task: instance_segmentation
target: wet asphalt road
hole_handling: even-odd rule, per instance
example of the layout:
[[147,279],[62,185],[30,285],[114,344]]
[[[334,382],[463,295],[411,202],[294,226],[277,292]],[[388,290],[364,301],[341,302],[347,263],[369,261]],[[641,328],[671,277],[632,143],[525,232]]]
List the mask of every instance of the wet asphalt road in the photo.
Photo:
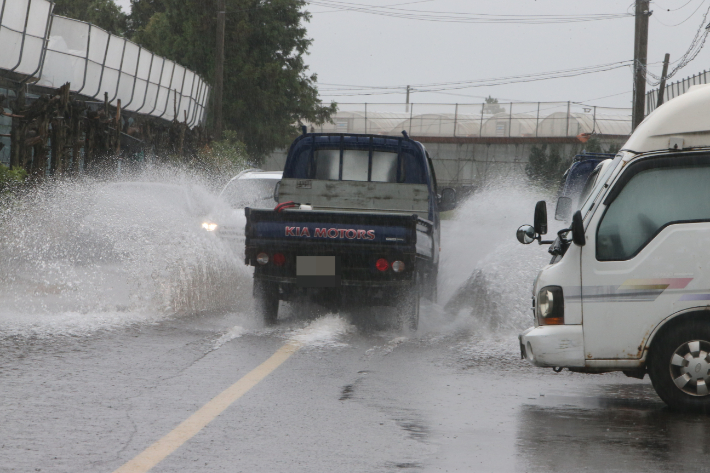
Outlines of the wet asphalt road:
[[668,471],[708,469],[710,418],[670,413],[654,393],[647,378],[641,382],[616,374],[591,376],[533,368],[518,358],[515,334],[478,334],[464,330],[447,333],[426,332],[407,337],[386,328],[353,327],[341,317],[287,319],[276,329],[234,330],[245,324],[244,315],[217,314],[174,318],[155,324],[105,331],[84,337],[0,338],[0,472],[111,472],[125,464],[295,337],[305,340],[302,348],[151,471],[158,472],[215,472],[542,471]]

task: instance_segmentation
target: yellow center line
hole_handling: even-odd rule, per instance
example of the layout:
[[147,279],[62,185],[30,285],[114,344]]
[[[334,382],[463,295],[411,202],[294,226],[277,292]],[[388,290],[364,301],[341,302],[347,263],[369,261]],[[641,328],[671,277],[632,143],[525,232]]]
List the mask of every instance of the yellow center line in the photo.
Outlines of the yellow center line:
[[114,473],[145,473],[163,460],[200,431],[232,404],[282,364],[302,346],[298,343],[290,342],[283,346],[268,359],[225,390],[219,394],[166,435],[157,441],[133,459],[114,471]]

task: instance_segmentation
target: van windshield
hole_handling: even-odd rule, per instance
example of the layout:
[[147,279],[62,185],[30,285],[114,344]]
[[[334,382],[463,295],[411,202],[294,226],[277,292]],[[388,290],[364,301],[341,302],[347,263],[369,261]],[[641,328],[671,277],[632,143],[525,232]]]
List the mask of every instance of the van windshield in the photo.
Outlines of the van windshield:
[[[596,180],[593,185],[591,192],[589,192],[586,185],[580,200],[581,204],[580,208],[583,219],[591,209],[593,204],[614,170],[618,165],[623,157],[619,153],[608,166],[601,176],[597,173],[590,176],[590,181],[596,177]],[[588,182],[591,188],[592,183]]]

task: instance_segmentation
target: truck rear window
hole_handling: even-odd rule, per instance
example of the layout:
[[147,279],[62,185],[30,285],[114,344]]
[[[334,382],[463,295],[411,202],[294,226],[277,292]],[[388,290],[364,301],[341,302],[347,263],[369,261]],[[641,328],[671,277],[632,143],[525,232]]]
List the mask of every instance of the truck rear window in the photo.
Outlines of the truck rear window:
[[369,160],[370,160],[369,151],[363,150],[344,150],[342,162],[342,178],[340,172],[340,150],[318,150],[314,152],[316,169],[315,178],[322,180],[331,180],[385,182],[397,182],[397,165],[398,157],[396,153],[376,151],[372,153],[372,165],[369,178],[367,173],[370,169]]
[[385,137],[347,136],[341,137],[337,136],[325,136],[307,137],[294,145],[290,152],[284,171],[284,178],[353,181],[428,184],[427,176],[423,157],[413,142]]

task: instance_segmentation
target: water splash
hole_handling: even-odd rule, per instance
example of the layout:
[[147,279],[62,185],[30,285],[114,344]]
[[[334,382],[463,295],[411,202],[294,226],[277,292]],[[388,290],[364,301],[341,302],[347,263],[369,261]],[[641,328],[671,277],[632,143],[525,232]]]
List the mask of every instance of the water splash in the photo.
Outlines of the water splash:
[[355,331],[355,327],[348,322],[344,317],[333,314],[328,314],[309,323],[306,327],[295,330],[288,335],[289,340],[305,347],[315,348],[328,347],[343,347],[348,345],[341,340],[344,336]]
[[250,294],[250,273],[240,260],[239,253],[215,236],[201,229],[201,218],[219,204],[206,181],[180,170],[151,169],[134,176],[125,176],[121,182],[92,179],[48,183],[2,207],[0,218],[0,335],[17,334],[49,335],[87,333],[97,329],[142,322],[153,322],[172,315],[248,304],[243,294]]
[[[476,193],[459,208],[453,221],[443,222],[442,231],[442,248],[439,285],[439,306],[432,307],[426,315],[441,323],[445,331],[475,330],[514,331],[531,325],[530,306],[531,286],[537,272],[548,262],[550,257],[545,248],[537,245],[523,246],[516,241],[515,232],[520,225],[531,221],[535,202],[550,197],[531,187],[523,181],[511,180],[498,182]],[[429,321],[425,327],[431,331],[433,325]]]

